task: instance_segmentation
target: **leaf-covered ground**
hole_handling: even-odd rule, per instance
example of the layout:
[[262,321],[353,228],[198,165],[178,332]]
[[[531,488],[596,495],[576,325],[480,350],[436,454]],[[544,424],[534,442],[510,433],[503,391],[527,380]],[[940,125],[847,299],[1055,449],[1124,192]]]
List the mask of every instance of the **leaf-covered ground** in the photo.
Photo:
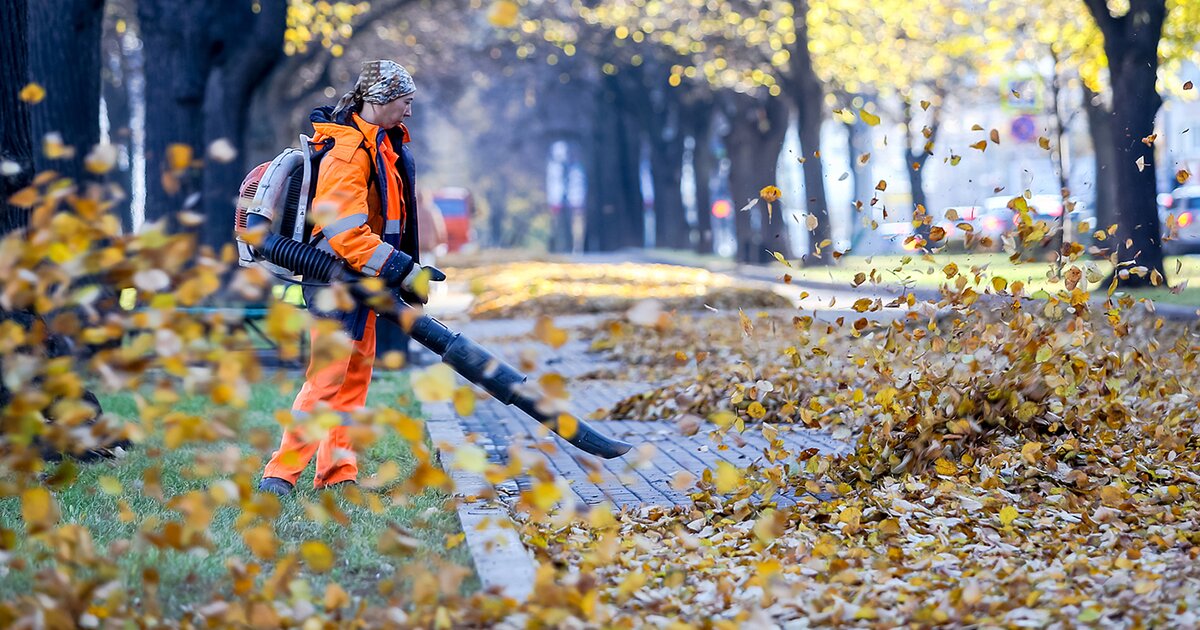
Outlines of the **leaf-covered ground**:
[[[0,242],[1,305],[12,317],[0,323],[0,360],[11,397],[3,407],[0,458],[0,626],[337,625],[448,627],[457,625],[634,626],[908,625],[1192,627],[1200,624],[1197,399],[1197,325],[1156,320],[1147,306],[1118,295],[1105,306],[1091,300],[1103,274],[1074,253],[1056,286],[1030,293],[1019,283],[950,262],[937,269],[948,285],[937,305],[864,296],[830,319],[794,309],[770,287],[750,286],[708,272],[633,265],[481,268],[480,316],[614,312],[614,320],[591,333],[597,349],[624,363],[625,377],[663,386],[654,393],[620,403],[615,413],[677,419],[681,431],[703,431],[719,442],[743,431],[760,431],[773,443],[745,470],[721,464],[690,489],[694,507],[576,515],[553,507],[562,495],[546,470],[490,467],[480,447],[457,459],[497,481],[528,472],[535,480],[518,504],[524,537],[541,561],[533,597],[521,605],[488,592],[464,593],[461,537],[450,529],[447,476],[436,464],[420,420],[393,389],[356,417],[353,433],[371,475],[343,495],[303,492],[284,503],[252,489],[263,459],[274,448],[278,427],[299,421],[285,410],[292,392],[258,364],[250,336],[222,313],[188,309],[236,300],[268,304],[263,328],[291,359],[304,329],[324,331],[311,351],[319,365],[348,350],[337,325],[270,297],[270,278],[258,268],[231,270],[233,251],[211,252],[157,224],[127,236],[99,200],[43,175],[22,197],[33,209],[30,229]],[[855,444],[846,458],[787,452],[774,435],[785,422],[827,429]],[[135,443],[129,459],[82,469],[44,464],[38,445],[77,450],[127,436]],[[416,397],[450,399],[466,414],[475,398],[442,368],[413,375]],[[569,334],[547,318],[530,320],[534,338],[559,348]],[[113,417],[92,425],[85,388],[104,394]],[[342,419],[319,409],[303,424],[319,432]],[[349,292],[332,286],[315,299],[344,306]],[[52,334],[74,340],[74,354],[51,353]],[[561,377],[538,380],[549,398],[567,391]],[[136,288],[132,309],[115,307],[116,294]],[[784,492],[802,501],[782,509],[772,499]],[[204,217],[183,213],[180,225],[194,225]],[[868,282],[871,269],[862,269],[850,284]]]
[[[526,535],[546,560],[576,568],[575,581],[601,591],[596,601],[571,602],[576,614],[621,624],[683,617],[715,623],[890,626],[916,625],[1189,627],[1200,623],[1200,460],[1200,379],[1195,370],[1200,341],[1197,325],[1160,322],[1127,299],[1099,313],[1052,298],[974,309],[954,293],[945,300],[952,312],[935,318],[918,316],[859,329],[814,322],[802,315],[676,317],[669,326],[642,326],[618,319],[603,327],[596,345],[629,365],[629,378],[673,379],[669,386],[619,403],[613,416],[676,418],[681,430],[707,430],[719,442],[735,431],[761,431],[770,439],[787,422],[828,429],[855,442],[853,454],[838,459],[785,451],[780,441],[745,471],[722,465],[695,490],[696,508],[674,512],[658,509],[585,519],[529,520]],[[780,492],[808,498],[795,508],[778,508],[770,498]]]
[[[238,586],[228,573],[245,558],[265,559],[263,569],[269,573],[275,559],[308,547],[308,555],[323,552],[317,543],[327,547],[333,559],[327,570],[302,569],[294,578],[305,582],[317,606],[328,591],[334,599],[384,601],[382,587],[407,565],[428,565],[431,556],[440,560],[439,571],[448,572],[457,565],[464,589],[477,588],[458,524],[446,494],[433,489],[415,496],[390,495],[396,479],[411,477],[417,463],[406,440],[397,434],[383,436],[360,455],[360,477],[371,494],[312,490],[312,468],[300,479],[296,496],[276,502],[264,496],[248,504],[264,518],[250,520],[237,501],[255,485],[264,459],[280,436],[275,411],[288,408],[298,383],[290,377],[254,386],[242,422],[216,441],[167,446],[168,436],[157,430],[117,460],[84,465],[63,464],[46,471],[61,526],[73,527],[72,546],[61,540],[58,559],[80,563],[90,553],[97,573],[111,573],[120,589],[106,588],[109,606],[153,611],[170,619],[182,619],[199,610],[212,616],[221,606],[211,602],[235,597]],[[39,587],[65,587],[61,577],[45,571],[55,565],[41,536],[20,540],[10,551],[0,585],[0,599],[10,600]],[[369,403],[388,406],[401,399],[412,400],[406,373],[378,375]],[[127,393],[101,396],[105,412],[121,418],[138,418],[138,398]],[[22,502],[15,498],[0,499],[0,524],[13,530],[22,527]],[[176,401],[174,410],[204,418],[213,405],[207,399],[192,396]],[[207,544],[192,548],[175,536],[171,523],[183,516],[178,534],[184,539],[202,531]],[[381,551],[380,539],[393,541],[393,548]],[[117,560],[114,566],[102,566],[104,557]],[[397,583],[392,589],[410,589],[412,584]],[[91,533],[84,544],[83,531]]]
[[639,300],[655,299],[669,308],[684,310],[789,307],[792,302],[777,293],[766,283],[740,283],[728,276],[699,269],[669,265],[627,264],[588,264],[553,262],[516,262],[504,264],[467,268],[449,268],[448,274],[456,280],[468,282],[475,297],[470,312],[472,317],[481,319],[514,318],[622,311],[629,309]]

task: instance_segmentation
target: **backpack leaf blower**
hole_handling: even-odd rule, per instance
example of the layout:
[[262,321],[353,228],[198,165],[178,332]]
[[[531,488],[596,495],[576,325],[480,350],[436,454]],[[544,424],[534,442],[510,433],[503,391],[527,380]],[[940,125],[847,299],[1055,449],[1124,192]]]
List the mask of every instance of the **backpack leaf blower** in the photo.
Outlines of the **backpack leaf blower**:
[[[357,281],[365,277],[348,267],[343,260],[293,237],[306,222],[305,203],[296,211],[297,202],[311,201],[311,187],[306,184],[315,180],[315,168],[310,168],[308,160],[297,160],[294,153],[285,152],[276,161],[286,156],[287,164],[256,168],[246,180],[253,181],[253,191],[244,183],[239,201],[235,231],[243,264],[252,261],[266,262],[268,269],[303,277],[306,283],[345,283],[357,300],[371,305],[379,317],[398,323],[416,341],[436,354],[456,372],[506,405],[513,405],[557,433],[574,446],[590,454],[609,459],[624,455],[633,447],[629,443],[604,435],[582,419],[575,419],[573,432],[569,427],[560,428],[558,414],[541,409],[537,399],[523,391],[521,387],[527,377],[466,336],[456,333],[432,316],[404,317],[405,312],[413,308],[397,295],[383,301]],[[263,239],[253,246],[244,238],[251,232],[259,232]],[[307,180],[303,187],[310,197],[282,192],[301,189],[296,180]],[[390,302],[390,308],[380,304]]]

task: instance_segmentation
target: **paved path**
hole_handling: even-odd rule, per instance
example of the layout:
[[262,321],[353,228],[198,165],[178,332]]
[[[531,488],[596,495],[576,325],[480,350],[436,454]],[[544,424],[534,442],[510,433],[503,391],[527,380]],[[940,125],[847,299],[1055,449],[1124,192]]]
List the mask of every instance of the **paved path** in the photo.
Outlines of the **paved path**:
[[[725,438],[725,444],[716,444],[705,431],[692,436],[683,436],[672,422],[623,419],[590,420],[598,429],[634,444],[636,450],[617,460],[603,460],[576,449],[515,408],[491,399],[479,401],[472,416],[458,419],[448,405],[427,409],[433,422],[457,422],[484,449],[494,463],[507,463],[512,448],[526,467],[541,459],[554,474],[568,482],[579,508],[608,503],[623,509],[649,505],[665,506],[690,504],[687,494],[671,487],[676,474],[686,472],[697,478],[706,470],[723,461],[743,468],[762,456],[766,441],[756,430]],[[577,379],[581,375],[611,363],[587,352],[587,341],[576,338],[557,350],[517,336],[528,334],[534,326],[531,320],[499,320],[482,322],[455,322],[455,327],[516,366],[522,353],[538,352],[538,368],[529,374],[533,379],[544,372],[557,372],[568,379],[569,411],[584,419],[624,398],[654,388],[659,383]],[[826,453],[846,451],[849,446],[824,432],[782,426],[780,435],[791,450],[814,448]],[[555,324],[577,334],[580,326],[599,321],[598,316],[558,317]],[[528,478],[517,479],[517,486],[528,487]],[[777,498],[782,505],[793,501],[789,497]]]

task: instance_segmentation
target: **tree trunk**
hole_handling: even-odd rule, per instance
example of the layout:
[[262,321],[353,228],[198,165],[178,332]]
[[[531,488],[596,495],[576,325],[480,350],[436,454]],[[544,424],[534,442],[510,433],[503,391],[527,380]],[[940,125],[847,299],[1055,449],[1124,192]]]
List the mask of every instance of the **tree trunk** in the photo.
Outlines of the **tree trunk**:
[[183,0],[141,0],[137,5],[144,50],[146,82],[145,158],[146,186],[145,220],[151,222],[166,219],[171,230],[175,227],[175,214],[182,209],[189,193],[198,192],[194,174],[182,164],[171,165],[168,161],[168,147],[175,145],[188,148],[196,158],[204,154],[204,95],[211,59],[207,25],[215,19],[216,4]]
[[[1116,164],[1116,145],[1113,139],[1111,111],[1104,106],[1099,94],[1083,85],[1083,103],[1086,114],[1089,133],[1093,146],[1095,165],[1095,197],[1094,204],[1097,230],[1106,230],[1117,223],[1115,204],[1116,196],[1116,179],[1114,175]],[[1104,250],[1111,241],[1097,242]]]
[[666,74],[654,65],[648,64],[623,68],[616,76],[627,109],[635,118],[642,134],[647,139],[649,147],[649,161],[655,221],[655,247],[678,249],[690,247],[689,231],[682,196],[682,161],[684,150],[684,136],[681,126],[681,89],[669,87],[664,79]]
[[655,231],[655,247],[674,249],[685,249],[690,247],[690,227],[687,222],[682,195],[682,163],[684,148],[684,138],[677,128],[668,138],[650,140],[650,167],[654,193]]
[[46,90],[45,99],[31,110],[32,139],[39,142],[50,132],[60,133],[63,143],[70,148],[61,159],[50,159],[41,151],[37,151],[34,159],[37,170],[54,170],[76,182],[82,182],[88,176],[82,161],[99,140],[100,64],[101,30],[103,22],[103,0],[38,0],[29,3],[28,26],[29,39],[28,60],[28,80],[39,84]]
[[714,250],[713,228],[711,211],[713,202],[712,197],[711,181],[717,166],[712,144],[713,103],[711,97],[705,96],[696,99],[687,108],[685,118],[686,133],[693,138],[692,164],[695,183],[696,225],[697,238],[695,242],[695,252],[702,254],[711,254]]
[[135,149],[133,138],[133,103],[132,84],[136,77],[141,81],[141,50],[127,45],[132,36],[129,32],[118,32],[116,26],[118,21],[131,18],[113,9],[111,1],[106,15],[102,45],[101,93],[105,104],[105,115],[107,119],[109,140],[118,151],[118,162],[108,179],[123,193],[114,200],[113,211],[120,217],[123,233],[131,233],[133,228],[132,203],[133,179],[133,157]]
[[[817,218],[817,227],[811,231],[809,251],[804,257],[805,265],[827,265],[833,263],[832,250],[829,242],[832,233],[825,190],[823,165],[820,156],[820,132],[824,117],[824,86],[814,70],[812,57],[808,47],[809,39],[806,17],[808,13],[808,0],[793,0],[796,40],[790,51],[789,72],[785,85],[797,107],[800,142],[804,159],[803,168],[808,213]],[[820,254],[815,254],[819,247]]]
[[605,76],[602,82],[599,102],[603,103],[609,116],[598,117],[594,130],[588,181],[588,205],[585,229],[585,251],[611,251],[624,247],[644,247],[644,208],[640,180],[640,138],[618,81],[615,76]]
[[1117,235],[1116,251],[1118,264],[1129,261],[1148,270],[1145,276],[1132,274],[1119,282],[1125,287],[1147,286],[1151,284],[1151,272],[1158,272],[1165,281],[1160,223],[1157,211],[1154,150],[1142,140],[1153,134],[1154,120],[1162,100],[1156,89],[1157,52],[1166,13],[1165,0],[1132,0],[1129,12],[1116,18],[1109,12],[1105,0],[1085,0],[1103,34],[1113,93],[1112,131],[1115,160]]
[[915,232],[926,242],[925,249],[932,249],[937,244],[929,242],[932,224],[935,219],[929,209],[923,179],[924,167],[932,152],[938,126],[939,113],[943,96],[939,95],[932,115],[933,123],[922,128],[919,139],[913,132],[914,122],[911,97],[905,96],[902,105],[903,119],[906,141],[905,145],[906,169],[909,181],[913,205],[913,221],[921,220],[920,224],[914,226]]
[[[791,249],[786,225],[777,206],[774,219],[768,220],[765,202],[761,201],[746,211],[741,210],[749,201],[758,198],[762,187],[775,184],[777,165],[788,123],[788,109],[780,99],[766,96],[755,97],[747,94],[730,94],[725,104],[730,127],[724,140],[730,159],[730,186],[734,210],[738,260],[747,263],[767,263],[773,258],[766,250],[776,251],[786,257],[791,257]],[[774,237],[768,240],[763,235]]]
[[508,182],[507,178],[499,177],[493,179],[490,186],[484,186],[488,203],[488,216],[489,234],[488,243],[493,247],[504,247],[509,246],[509,242],[505,237],[505,225],[507,212]]
[[33,166],[32,146],[28,105],[17,96],[28,78],[27,25],[27,0],[0,0],[0,13],[9,16],[0,22],[0,87],[0,109],[4,114],[0,119],[0,164],[14,163],[19,169],[13,174],[0,174],[0,236],[27,225],[29,211],[9,204],[11,195],[29,184],[32,178]]
[[213,24],[213,46],[221,51],[209,72],[204,101],[204,146],[208,147],[220,140],[228,141],[236,151],[234,159],[207,159],[203,173],[203,207],[206,220],[200,234],[200,243],[211,246],[215,251],[232,242],[233,216],[239,186],[248,168],[245,159],[245,130],[254,91],[283,55],[282,48],[286,22],[287,0],[259,0],[257,12],[252,12],[250,3],[226,0],[220,22]]

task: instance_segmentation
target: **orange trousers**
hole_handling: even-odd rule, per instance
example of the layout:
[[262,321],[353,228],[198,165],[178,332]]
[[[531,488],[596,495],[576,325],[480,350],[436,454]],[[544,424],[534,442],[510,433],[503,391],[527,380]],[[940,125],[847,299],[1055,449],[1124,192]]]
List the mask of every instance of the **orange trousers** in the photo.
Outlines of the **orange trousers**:
[[[349,413],[359,409],[365,405],[376,351],[376,314],[372,311],[368,315],[362,339],[354,342],[349,355],[318,370],[311,361],[306,376],[306,380],[292,406],[295,418],[300,419],[321,403],[345,416],[344,422],[349,421]],[[357,481],[357,460],[345,424],[328,430],[326,436],[318,442],[309,441],[301,432],[294,429],[285,430],[280,445],[265,468],[263,476],[283,479],[294,485],[315,454],[317,459],[314,487],[319,488],[345,481]],[[316,343],[319,333],[314,329],[311,333],[312,346]]]

